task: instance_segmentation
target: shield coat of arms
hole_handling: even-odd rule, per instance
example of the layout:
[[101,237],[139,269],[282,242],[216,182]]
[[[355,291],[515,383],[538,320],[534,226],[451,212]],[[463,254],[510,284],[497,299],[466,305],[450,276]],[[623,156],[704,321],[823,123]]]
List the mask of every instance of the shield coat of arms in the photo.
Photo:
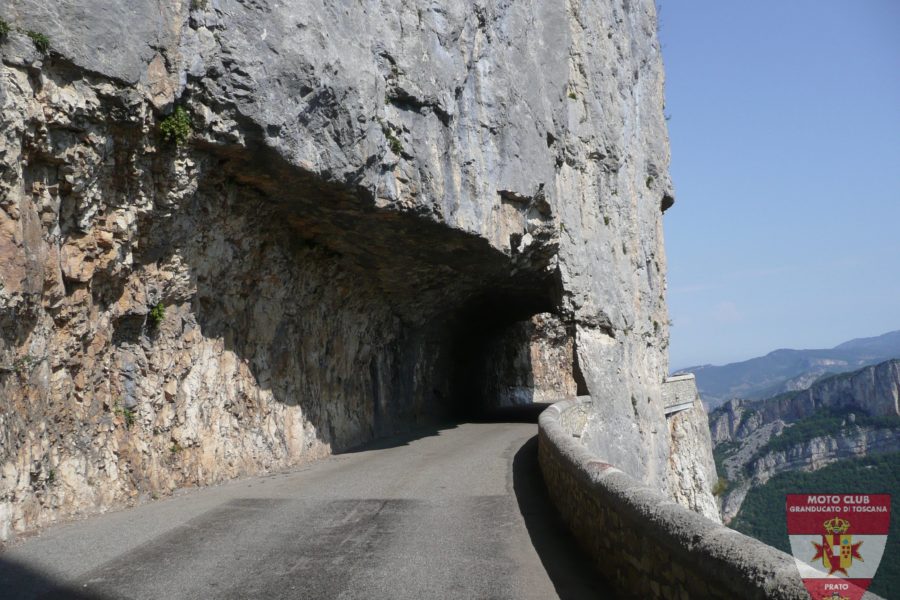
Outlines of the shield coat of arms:
[[885,549],[890,518],[890,494],[790,494],[786,498],[787,526],[792,553],[806,588],[813,600],[860,600],[874,576]]

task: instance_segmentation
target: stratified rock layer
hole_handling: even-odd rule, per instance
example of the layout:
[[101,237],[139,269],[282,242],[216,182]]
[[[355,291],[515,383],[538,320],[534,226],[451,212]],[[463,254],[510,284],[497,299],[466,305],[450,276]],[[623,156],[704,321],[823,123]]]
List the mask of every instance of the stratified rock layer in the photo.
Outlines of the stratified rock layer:
[[[84,2],[72,4],[9,0],[0,19],[49,36],[49,56],[16,30],[0,42],[0,306],[2,415],[0,419],[0,537],[65,516],[308,459],[453,412],[469,389],[464,365],[485,353],[480,323],[520,321],[549,310],[573,333],[573,371],[596,401],[583,439],[599,454],[640,479],[666,490],[669,436],[658,395],[668,367],[661,211],[671,204],[661,65],[653,2],[535,3],[310,2]],[[158,124],[178,104],[190,114],[194,133],[179,147],[160,138]]]
[[742,441],[758,429],[776,422],[789,423],[812,416],[821,410],[840,411],[858,411],[874,417],[900,417],[900,359],[887,361],[852,372],[827,377],[800,391],[781,394],[765,400],[731,400],[710,414],[710,429],[714,444]]

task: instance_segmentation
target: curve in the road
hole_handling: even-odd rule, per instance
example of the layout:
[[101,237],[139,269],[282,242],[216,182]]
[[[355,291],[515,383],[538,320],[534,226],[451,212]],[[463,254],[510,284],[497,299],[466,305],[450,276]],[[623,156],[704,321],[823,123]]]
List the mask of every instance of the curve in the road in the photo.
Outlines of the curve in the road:
[[4,598],[150,599],[269,598],[444,598],[601,598],[610,597],[550,504],[537,465],[536,426],[531,423],[464,423],[382,442],[287,472],[243,480],[79,522],[54,527],[0,555],[0,585]]

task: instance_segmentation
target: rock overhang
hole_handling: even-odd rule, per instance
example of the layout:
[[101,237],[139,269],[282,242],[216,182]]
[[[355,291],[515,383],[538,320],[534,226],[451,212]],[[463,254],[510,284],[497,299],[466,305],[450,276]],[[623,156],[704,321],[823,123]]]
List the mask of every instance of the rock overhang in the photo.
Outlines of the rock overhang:
[[[170,166],[156,162],[162,179],[199,176],[176,193],[208,203],[232,234],[249,235],[219,213],[227,209],[252,222],[252,211],[240,202],[256,202],[278,232],[277,253],[258,247],[259,256],[288,257],[256,268],[295,293],[303,276],[346,287],[335,300],[357,312],[371,310],[384,351],[357,357],[354,373],[372,373],[371,381],[329,390],[362,436],[371,396],[416,395],[391,378],[420,382],[417,369],[454,336],[488,320],[521,320],[540,312],[555,312],[574,332],[574,359],[603,419],[617,424],[636,476],[663,487],[667,452],[664,415],[659,407],[660,386],[668,365],[661,211],[671,193],[667,172],[668,150],[662,107],[662,75],[653,2],[607,2],[588,5],[457,3],[436,7],[385,0],[373,5],[243,2],[172,3],[156,14],[146,2],[104,10],[88,2],[79,6],[88,18],[79,19],[68,4],[35,10],[32,0],[10,0],[9,17],[23,27],[45,30],[51,40],[50,57],[31,57],[26,66],[42,86],[66,69],[68,81],[100,89],[110,81],[140,114],[129,114],[133,134],[137,155],[152,147],[153,127],[177,103],[194,118],[194,137]],[[140,223],[159,221],[135,256],[165,271],[187,251],[204,252],[183,223],[179,239],[166,235],[163,206],[172,190],[159,188],[160,208]],[[216,299],[219,289],[212,287],[195,304],[204,308],[209,333],[251,338],[246,331],[232,331],[254,312],[239,293]],[[283,373],[295,363],[270,340],[245,351],[267,376],[270,361]],[[126,11],[137,21],[120,39],[106,17]],[[305,324],[264,324],[281,345]],[[285,397],[302,406],[307,373]],[[274,296],[282,293],[235,266],[234,270]],[[168,302],[193,302],[189,285]],[[207,269],[206,278],[228,276],[228,269]],[[267,236],[265,223],[253,223],[252,235]],[[126,40],[135,52],[108,52]],[[198,226],[202,207],[191,207],[188,215]],[[379,300],[370,307],[359,305],[363,293]],[[217,318],[215,311],[240,317],[233,323]],[[329,265],[304,271],[303,260]],[[183,245],[177,254],[163,248],[173,241]],[[240,201],[220,202],[226,191]]]

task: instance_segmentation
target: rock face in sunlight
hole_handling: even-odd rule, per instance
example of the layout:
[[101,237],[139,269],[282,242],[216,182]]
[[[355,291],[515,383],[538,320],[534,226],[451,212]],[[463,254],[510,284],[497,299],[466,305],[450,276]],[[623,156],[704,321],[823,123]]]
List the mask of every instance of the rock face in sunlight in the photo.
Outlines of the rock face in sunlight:
[[578,396],[578,387],[575,379],[574,350],[574,339],[563,323],[553,314],[545,313],[511,325],[490,339],[484,363],[486,373],[483,397],[490,400],[492,406],[502,407],[552,402]]
[[14,28],[0,45],[0,538],[64,517],[306,460],[461,411],[490,389],[483,366],[498,342],[491,335],[548,312],[551,357],[572,371],[542,374],[544,386],[580,387],[595,400],[584,438],[592,450],[659,489],[668,489],[669,434],[660,399],[668,342],[662,212],[672,204],[663,103],[663,77],[653,1],[616,0],[581,5],[544,1],[528,3],[321,2],[114,2],[48,3],[8,0],[1,16],[15,27],[47,34],[47,55]]
[[718,503],[712,494],[717,482],[716,467],[712,453],[712,443],[707,414],[693,378],[677,377],[668,379],[664,386],[663,399],[667,408],[670,439],[669,472],[669,495],[680,504],[716,522],[721,522]]

